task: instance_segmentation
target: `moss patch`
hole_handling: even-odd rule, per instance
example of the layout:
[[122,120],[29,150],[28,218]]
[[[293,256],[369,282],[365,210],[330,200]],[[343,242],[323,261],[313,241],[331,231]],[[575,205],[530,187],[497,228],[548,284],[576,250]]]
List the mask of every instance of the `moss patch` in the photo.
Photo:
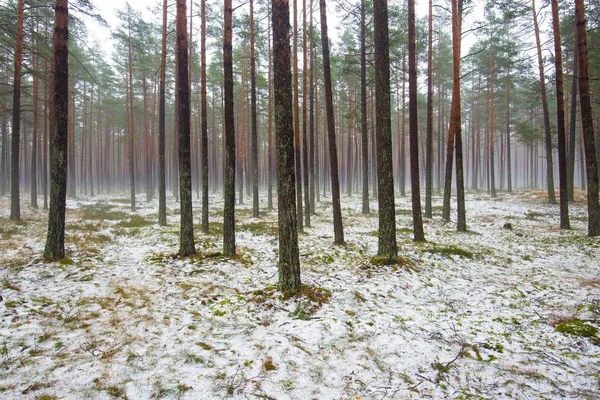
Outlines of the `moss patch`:
[[597,328],[584,322],[580,320],[575,319],[573,320],[565,321],[556,326],[555,331],[565,334],[568,334],[581,337],[596,337],[598,330]]
[[469,259],[473,259],[474,255],[472,252],[468,251],[452,245],[444,247],[436,247],[424,250],[425,252],[433,254],[438,254],[447,258],[452,258],[452,256],[456,256]]

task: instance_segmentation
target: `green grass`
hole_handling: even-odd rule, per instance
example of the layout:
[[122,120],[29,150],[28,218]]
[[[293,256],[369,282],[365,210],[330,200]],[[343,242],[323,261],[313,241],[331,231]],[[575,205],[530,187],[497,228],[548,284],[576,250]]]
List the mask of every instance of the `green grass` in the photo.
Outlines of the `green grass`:
[[474,255],[472,252],[465,250],[453,245],[442,247],[435,247],[423,250],[425,252],[433,254],[438,254],[444,257],[448,258],[452,258],[452,256],[457,256],[462,258],[473,259]]

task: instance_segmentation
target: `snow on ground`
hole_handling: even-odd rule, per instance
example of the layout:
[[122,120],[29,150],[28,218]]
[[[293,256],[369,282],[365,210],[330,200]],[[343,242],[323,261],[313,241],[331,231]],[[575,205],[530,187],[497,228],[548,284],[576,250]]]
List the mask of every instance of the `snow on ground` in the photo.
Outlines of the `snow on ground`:
[[[441,221],[441,198],[434,198],[434,219],[425,221],[426,244],[412,243],[409,199],[397,198],[398,245],[409,267],[372,266],[369,259],[377,253],[377,215],[361,216],[360,196],[342,198],[346,247],[333,246],[330,198],[324,198],[300,240],[302,279],[307,288],[303,296],[284,298],[276,289],[277,236],[276,212],[264,209],[262,218],[252,219],[249,201],[236,209],[238,258],[221,257],[222,203],[220,195],[211,195],[211,234],[205,236],[196,225],[197,258],[181,259],[174,256],[178,249],[178,205],[171,202],[168,227],[155,225],[157,202],[145,202],[138,195],[138,212],[130,212],[127,198],[102,196],[68,201],[67,242],[68,259],[61,263],[47,263],[40,259],[45,240],[46,211],[30,209],[23,200],[23,223],[8,222],[9,203],[0,199],[0,388],[0,398],[65,399],[129,398],[250,399],[560,398],[597,398],[600,391],[600,335],[590,338],[556,332],[557,324],[577,318],[592,327],[600,326],[600,240],[586,237],[586,209],[581,203],[571,207],[573,231],[558,230],[558,207],[544,204],[542,193],[522,192],[490,200],[484,192],[470,192],[467,201],[469,233],[455,233],[455,224]],[[504,223],[512,223],[513,230],[503,229]]]

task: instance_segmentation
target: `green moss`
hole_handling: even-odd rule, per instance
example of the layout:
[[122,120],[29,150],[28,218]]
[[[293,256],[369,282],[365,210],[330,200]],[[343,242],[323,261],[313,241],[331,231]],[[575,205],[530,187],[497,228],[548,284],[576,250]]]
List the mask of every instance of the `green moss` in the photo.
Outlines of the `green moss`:
[[129,216],[127,213],[120,211],[111,211],[115,206],[108,204],[104,202],[97,202],[96,204],[90,205],[80,205],[79,210],[83,213],[82,218],[84,220],[121,220],[125,219]]
[[144,217],[137,215],[133,215],[128,218],[123,219],[116,224],[116,226],[126,228],[139,228],[149,226],[154,224],[154,222],[144,218]]
[[242,224],[237,225],[240,231],[246,231],[250,232],[254,235],[262,235],[277,236],[279,232],[278,226],[271,222],[263,221],[258,222],[254,222]]
[[452,256],[456,256],[469,259],[473,259],[474,255],[472,252],[468,251],[452,245],[444,247],[435,247],[423,250],[426,252],[433,254],[438,254],[447,258],[452,258]]
[[393,258],[382,256],[375,256],[371,258],[370,263],[373,265],[383,266],[390,265],[394,265],[398,264],[398,260],[397,258]]
[[556,326],[555,331],[565,334],[568,334],[581,337],[595,337],[598,332],[597,328],[584,322],[576,319],[572,320],[563,322]]

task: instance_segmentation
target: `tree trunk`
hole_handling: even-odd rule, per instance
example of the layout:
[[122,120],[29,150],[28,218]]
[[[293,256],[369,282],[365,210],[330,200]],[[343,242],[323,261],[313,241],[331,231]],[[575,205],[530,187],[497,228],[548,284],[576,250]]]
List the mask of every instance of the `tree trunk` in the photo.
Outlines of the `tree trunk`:
[[565,131],[563,80],[562,53],[561,44],[560,25],[558,11],[558,0],[551,0],[552,9],[553,25],[555,55],[554,55],[556,75],[557,118],[557,122],[559,166],[560,205],[560,223],[561,229],[570,229],[568,202],[567,165]]
[[[39,135],[38,133],[39,127],[39,81],[37,73],[33,73],[33,126],[32,147],[31,168],[30,172],[31,194],[31,200],[32,208],[37,209],[38,207],[37,197],[38,193],[37,178],[37,167]],[[39,71],[38,58],[37,52],[33,54],[34,58],[33,65],[34,70]],[[37,37],[37,26],[34,32],[31,33]],[[36,43],[37,46],[37,39],[34,39]]]
[[462,135],[460,77],[460,70],[462,26],[462,18],[463,0],[452,0],[452,7],[453,56],[453,87],[452,116],[454,128],[456,155],[457,200],[457,232],[467,232],[464,185],[463,162]]
[[201,3],[201,144],[202,152],[201,156],[202,186],[202,230],[204,234],[209,234],[209,195],[208,180],[209,176],[208,161],[208,131],[207,108],[207,88],[206,65],[206,0],[202,0]]
[[234,107],[232,49],[232,0],[225,0],[224,5],[224,34],[223,51],[224,73],[224,118],[225,130],[224,134],[225,148],[224,205],[223,240],[223,251],[225,255],[231,256],[236,254],[235,234],[235,148]]
[[[272,119],[273,109],[272,98],[273,94],[272,89],[272,61],[271,40],[267,40],[268,44],[268,103],[267,137],[268,144],[267,159],[267,178],[268,200],[268,209],[273,211],[273,149],[272,126]],[[271,38],[271,30],[270,19],[268,22],[268,34]]]
[[578,52],[577,41],[575,38],[574,43],[574,52],[573,59],[571,95],[570,120],[569,143],[569,147],[567,164],[568,172],[568,183],[569,201],[574,202],[574,194],[575,164],[576,142],[576,123],[577,101],[578,64]]
[[51,180],[49,214],[47,238],[44,253],[44,257],[51,260],[65,258],[64,244],[67,176],[68,126],[69,115],[68,78],[68,0],[57,0],[53,42],[53,70],[54,80],[53,89],[54,93],[53,98],[53,133],[51,143]]
[[315,103],[314,64],[314,45],[312,31],[313,33],[313,2],[310,0],[310,12],[309,16],[310,22],[310,27],[309,32],[311,32],[309,41],[310,43],[310,58],[309,62],[310,68],[309,99],[309,152],[308,161],[309,175],[310,197],[310,212],[315,215],[315,203],[316,187],[318,191],[318,182],[315,178],[315,114]]
[[417,92],[416,48],[415,7],[415,0],[408,0],[408,34],[409,56],[409,114],[411,177],[411,190],[413,221],[414,235],[414,241],[425,241],[422,218],[420,194],[419,166],[418,145]]
[[307,0],[303,0],[303,32],[302,36],[303,58],[303,69],[302,116],[302,150],[302,163],[303,167],[302,172],[302,180],[304,187],[304,209],[305,225],[310,228],[311,224],[311,210],[309,186],[308,145],[308,62],[307,53],[308,49],[307,20]]
[[429,0],[428,34],[428,58],[427,69],[428,81],[427,100],[427,122],[426,145],[426,172],[425,217],[428,218],[432,218],[432,182],[433,178],[432,174],[433,166],[433,25],[432,21],[433,15],[433,1]]
[[177,44],[178,84],[178,107],[177,111],[179,115],[179,179],[180,201],[180,243],[179,254],[188,256],[196,253],[194,242],[193,225],[192,198],[190,131],[190,88],[188,80],[188,44],[187,35],[186,0],[177,0],[177,22],[176,26]]
[[21,220],[20,211],[20,175],[19,171],[20,165],[20,153],[21,99],[21,88],[23,52],[24,6],[24,0],[18,0],[17,9],[16,46],[14,56],[13,104],[11,154],[11,205],[10,220]]
[[165,131],[166,127],[165,114],[165,97],[166,75],[166,55],[167,21],[167,0],[163,0],[163,19],[162,34],[161,57],[161,65],[159,95],[159,137],[158,144],[159,174],[159,202],[158,221],[160,225],[167,225],[166,212],[166,165],[165,161],[166,145],[166,136]]
[[287,0],[273,0],[272,14],[273,34],[275,124],[277,146],[278,214],[279,238],[279,260],[278,264],[279,278],[279,290],[283,292],[297,293],[301,288],[296,207],[295,201],[296,193],[294,150],[294,135],[290,62],[289,23],[289,6]]
[[548,200],[549,204],[556,204],[556,199],[554,189],[553,166],[553,156],[551,131],[546,88],[544,68],[542,57],[541,42],[540,43],[539,28],[535,4],[535,0],[532,0],[532,4],[534,28],[536,40],[540,80],[540,88],[543,111],[545,138],[547,169],[547,180]]
[[495,175],[495,163],[494,159],[495,151],[494,125],[495,121],[494,116],[494,73],[493,46],[493,36],[490,36],[489,74],[490,74],[489,78],[490,82],[489,87],[489,137],[488,141],[489,161],[488,165],[489,171],[489,182],[490,198],[496,198]]
[[321,28],[321,37],[323,57],[324,80],[325,100],[326,104],[325,106],[327,118],[327,125],[330,169],[334,228],[334,243],[340,245],[344,245],[344,237],[341,213],[340,194],[337,153],[333,104],[333,99],[330,62],[329,45],[327,30],[326,0],[320,0]]
[[298,224],[297,226],[299,231],[303,231],[304,227],[303,205],[302,188],[302,170],[300,130],[299,109],[299,95],[298,72],[298,54],[297,50],[298,36],[297,6],[298,0],[294,0],[293,13],[293,40],[292,48],[293,60],[293,104],[294,118],[295,148],[296,182],[297,185],[296,190],[297,202]]
[[361,18],[361,34],[360,38],[361,54],[360,64],[361,96],[361,127],[362,161],[362,214],[370,214],[369,193],[369,188],[368,145],[367,105],[367,80],[366,75],[367,71],[366,64],[366,7],[365,0],[361,0],[360,6]]
[[258,141],[257,118],[257,106],[256,83],[256,70],[254,28],[254,4],[253,0],[250,0],[250,62],[251,98],[251,161],[253,205],[253,217],[258,218],[259,216],[259,197],[258,174]]
[[581,111],[581,118],[583,130],[583,138],[585,150],[588,192],[587,190],[588,210],[588,236],[600,236],[600,215],[598,171],[597,166],[596,150],[594,140],[594,134],[593,119],[590,96],[588,65],[587,31],[586,24],[584,4],[583,0],[575,0],[576,28],[579,56],[579,88]]
[[376,117],[378,193],[378,213],[379,217],[378,242],[378,256],[383,258],[388,263],[397,263],[398,257],[396,238],[395,203],[392,152],[391,123],[390,96],[390,73],[389,50],[388,17],[387,0],[373,0],[373,17],[375,37],[374,47],[375,55]]
[[132,20],[128,20],[128,55],[129,61],[128,68],[129,80],[128,78],[129,100],[129,146],[128,163],[130,183],[130,203],[132,211],[136,211],[135,186],[135,123],[134,94],[133,89],[132,54],[131,31]]

